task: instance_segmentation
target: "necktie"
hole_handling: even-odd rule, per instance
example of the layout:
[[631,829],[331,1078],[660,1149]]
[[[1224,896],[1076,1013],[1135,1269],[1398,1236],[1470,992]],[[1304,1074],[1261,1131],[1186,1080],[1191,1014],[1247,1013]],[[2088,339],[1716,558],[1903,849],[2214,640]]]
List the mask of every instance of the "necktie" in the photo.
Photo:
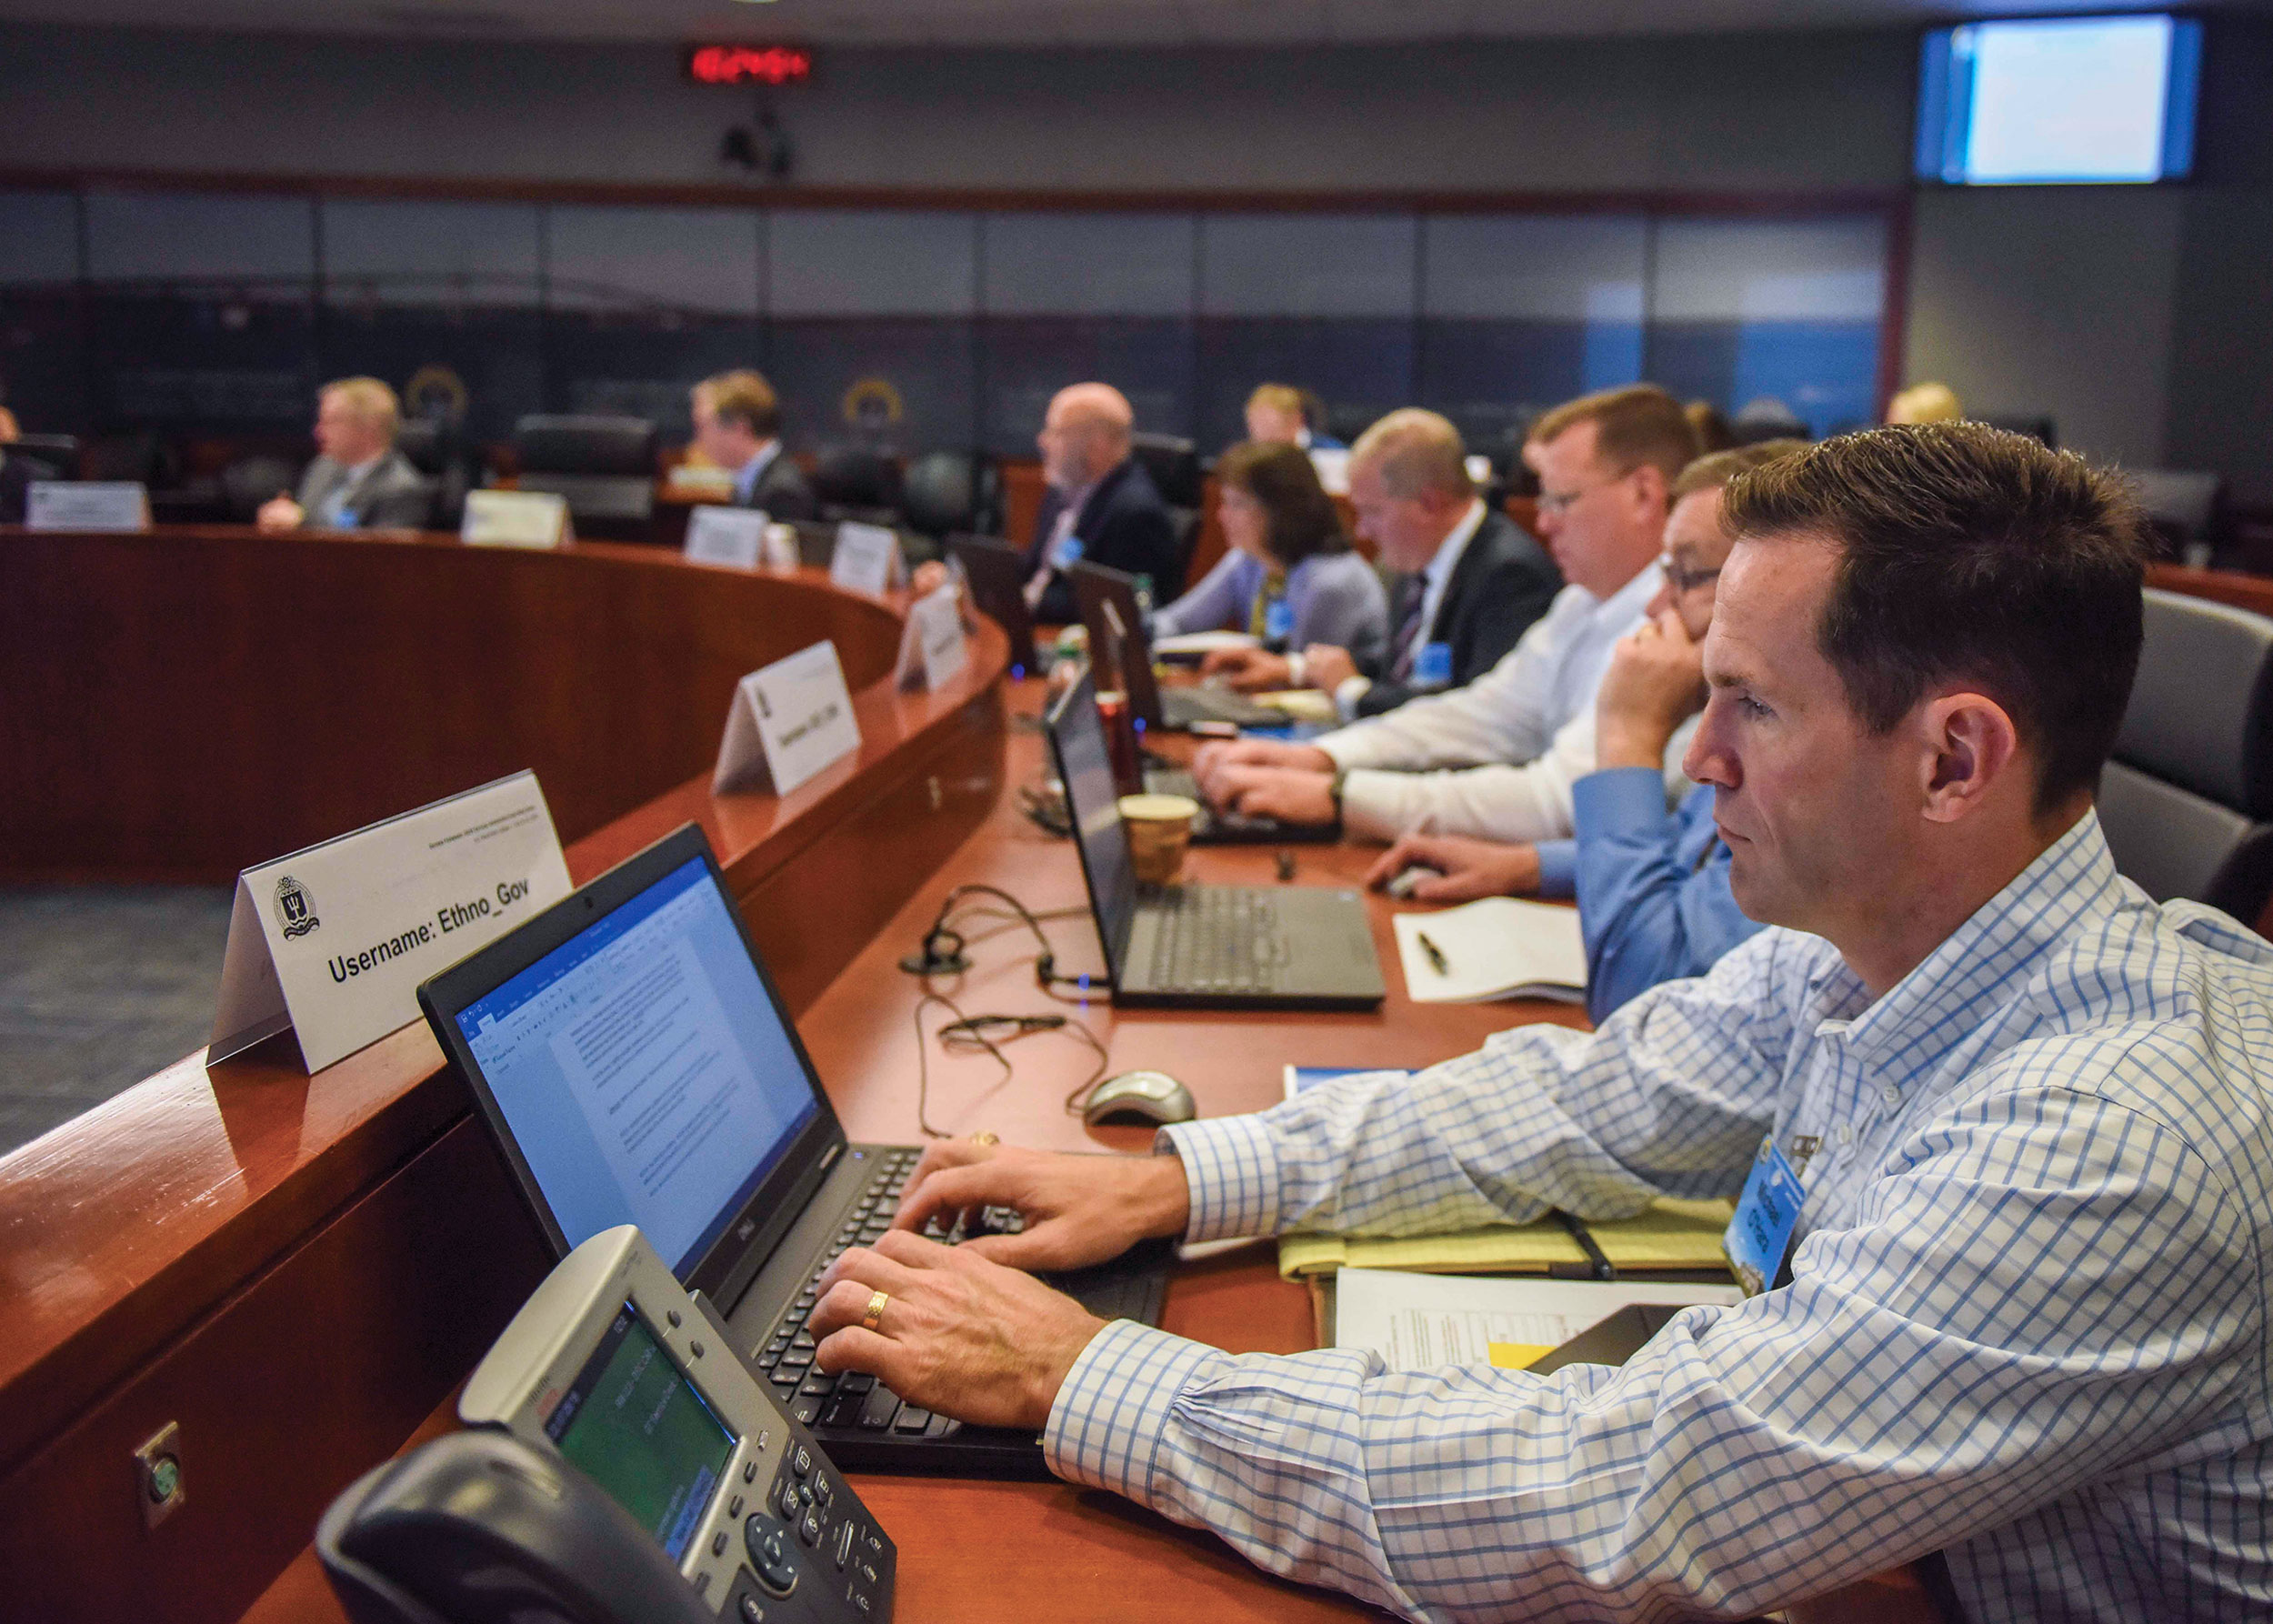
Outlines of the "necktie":
[[1422,616],[1427,594],[1425,578],[1417,574],[1406,578],[1403,588],[1407,603],[1392,647],[1391,673],[1394,679],[1401,683],[1411,680],[1414,662],[1422,640]]

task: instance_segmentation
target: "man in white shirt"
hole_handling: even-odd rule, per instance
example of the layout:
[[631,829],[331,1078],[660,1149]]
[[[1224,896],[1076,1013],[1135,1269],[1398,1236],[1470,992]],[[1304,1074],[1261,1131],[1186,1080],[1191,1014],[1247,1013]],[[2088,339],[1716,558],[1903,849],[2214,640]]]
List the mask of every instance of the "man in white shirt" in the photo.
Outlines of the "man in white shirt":
[[1560,837],[1572,830],[1572,785],[1593,767],[1592,699],[1617,639],[1639,622],[1661,583],[1657,567],[1673,481],[1695,452],[1694,435],[1677,400],[1649,385],[1583,396],[1544,416],[1534,428],[1524,455],[1540,478],[1539,528],[1569,584],[1506,657],[1477,681],[1298,746],[1255,739],[1205,747],[1195,761],[1196,777],[1210,800],[1245,814],[1312,825],[1339,818],[1350,835],[1388,840],[1418,827],[1509,841]]
[[432,487],[394,445],[400,420],[398,401],[392,388],[377,378],[359,376],[328,384],[320,391],[314,436],[320,454],[305,472],[295,496],[280,493],[259,508],[255,520],[262,530],[424,528],[430,519]]
[[[866,1369],[908,1402],[989,1424],[1040,1429],[1051,1469],[1217,1531],[1261,1565],[1420,1619],[1599,1620],[1767,1614],[1910,1561],[1947,1586],[1951,1617],[2025,1624],[2199,1624],[2273,1617],[2273,944],[2207,907],[2155,901],[2117,873],[2092,803],[2140,655],[2146,518],[2118,481],[2016,434],[1950,423],[1845,435],[1737,477],[1724,500],[1733,536],[1703,657],[1711,697],[1689,758],[1731,850],[1734,896],[1766,928],[1699,977],[1654,987],[1590,1033],[1528,1024],[1424,1072],[1354,1074],[1266,1111],[1167,1128],[1151,1156],[1048,1155],[962,1139],[927,1149],[886,1237],[836,1263],[811,1323],[819,1369]],[[1361,1348],[1237,1357],[1148,1327],[1102,1322],[1016,1268],[1068,1268],[1115,1255],[1141,1234],[1202,1239],[1312,1228],[1408,1235],[1545,1217],[1617,1218],[1662,1196],[1738,1196],[1728,1245],[1757,1268],[1745,1302],[1685,1309],[1618,1368],[1575,1363],[1548,1375],[1476,1365],[1395,1373]],[[1008,1205],[1025,1229],[948,1248],[914,1234],[934,1214]]]

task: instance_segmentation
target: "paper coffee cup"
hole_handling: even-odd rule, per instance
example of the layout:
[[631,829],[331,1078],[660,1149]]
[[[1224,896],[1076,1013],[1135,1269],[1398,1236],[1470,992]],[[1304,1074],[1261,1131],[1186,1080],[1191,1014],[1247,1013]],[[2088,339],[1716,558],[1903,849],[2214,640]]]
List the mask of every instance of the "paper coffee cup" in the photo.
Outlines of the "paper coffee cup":
[[1140,884],[1170,885],[1179,875],[1199,806],[1186,796],[1139,794],[1119,797],[1118,807],[1128,839],[1133,868]]

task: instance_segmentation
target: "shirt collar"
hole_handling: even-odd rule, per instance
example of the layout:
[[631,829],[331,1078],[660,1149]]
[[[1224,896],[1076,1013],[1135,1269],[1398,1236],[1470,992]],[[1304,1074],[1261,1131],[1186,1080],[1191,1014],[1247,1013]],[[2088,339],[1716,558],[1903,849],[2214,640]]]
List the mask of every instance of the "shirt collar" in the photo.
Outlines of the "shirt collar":
[[1657,562],[1653,561],[1609,597],[1599,601],[1593,614],[1622,629],[1627,624],[1641,618],[1648,604],[1663,585],[1662,570]]
[[1426,583],[1432,588],[1439,586],[1449,578],[1467,546],[1480,527],[1487,515],[1486,506],[1480,498],[1472,498],[1467,509],[1441,542],[1436,553],[1422,572]]
[[1899,1056],[1904,1076],[1920,1076],[1990,1021],[2045,953],[2073,934],[2080,921],[2111,912],[2123,898],[2124,889],[2095,812],[2090,810],[1875,1003],[1853,971],[1837,960],[1817,979],[1813,1012],[1818,1020],[1851,1017],[1844,1028],[1843,1043],[1860,1058]]

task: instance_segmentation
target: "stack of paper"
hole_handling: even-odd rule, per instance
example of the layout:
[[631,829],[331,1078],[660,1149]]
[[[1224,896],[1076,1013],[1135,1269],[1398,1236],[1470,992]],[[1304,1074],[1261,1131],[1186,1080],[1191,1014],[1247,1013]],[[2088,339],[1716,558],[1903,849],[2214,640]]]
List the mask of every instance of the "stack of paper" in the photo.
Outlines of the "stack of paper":
[[1404,912],[1392,918],[1408,994],[1416,1002],[1470,1002],[1517,997],[1582,1000],[1587,982],[1586,956],[1577,910],[1502,897],[1431,913]]
[[[1388,1238],[1293,1232],[1279,1239],[1279,1268],[1285,1278],[1327,1274],[1344,1268],[1396,1269],[1453,1274],[1567,1274],[1589,1268],[1591,1259],[1563,1221],[1551,1217],[1532,1224],[1495,1226],[1436,1236]],[[1632,1218],[1584,1224],[1599,1250],[1621,1274],[1727,1268],[1721,1240],[1734,1212],[1729,1201],[1662,1199]]]
[[1341,1273],[1337,1282],[1333,1346],[1370,1349],[1392,1370],[1420,1370],[1450,1364],[1521,1369],[1627,1305],[1731,1305],[1743,1299],[1735,1286],[1573,1282],[1462,1278],[1353,1268]]

